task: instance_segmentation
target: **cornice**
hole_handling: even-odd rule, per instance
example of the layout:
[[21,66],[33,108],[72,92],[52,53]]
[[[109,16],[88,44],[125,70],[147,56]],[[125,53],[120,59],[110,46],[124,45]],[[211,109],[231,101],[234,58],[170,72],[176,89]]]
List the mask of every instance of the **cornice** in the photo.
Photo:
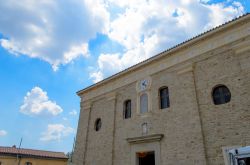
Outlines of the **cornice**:
[[81,109],[86,110],[91,109],[92,103],[93,103],[92,100],[87,100],[85,101],[85,100],[80,102],[82,103],[79,105],[81,105]]
[[111,92],[107,94],[106,93],[106,98],[109,102],[109,100],[113,100],[116,99],[116,92]]
[[[178,45],[144,61],[120,72],[112,76],[84,89],[77,92],[80,97],[84,93],[86,99],[90,99],[99,96],[103,94],[114,90],[126,85],[126,84],[133,83],[145,77],[160,71],[171,67],[179,63],[182,63],[198,56],[207,52],[221,47],[236,41],[245,37],[250,36],[249,26],[247,30],[247,25],[249,25],[250,17],[250,13],[235,20],[218,27],[195,37]],[[133,77],[133,80],[128,77]],[[240,47],[238,50],[241,51]]]
[[128,143],[132,144],[145,143],[159,141],[165,136],[162,134],[154,134],[152,135],[143,136],[137,137],[127,138]]
[[[250,50],[250,40],[246,41],[243,41],[238,44],[237,44],[233,46],[233,50],[234,50],[236,54],[239,54]],[[248,31],[250,32],[250,26]]]

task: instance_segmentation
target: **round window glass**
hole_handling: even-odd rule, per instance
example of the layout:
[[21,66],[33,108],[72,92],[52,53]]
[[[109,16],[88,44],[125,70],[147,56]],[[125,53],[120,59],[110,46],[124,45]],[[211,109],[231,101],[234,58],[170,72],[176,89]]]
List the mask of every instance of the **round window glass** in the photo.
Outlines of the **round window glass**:
[[215,105],[224,104],[230,102],[231,98],[231,94],[229,89],[224,85],[220,85],[216,87],[215,87],[212,94],[213,96],[213,101]]

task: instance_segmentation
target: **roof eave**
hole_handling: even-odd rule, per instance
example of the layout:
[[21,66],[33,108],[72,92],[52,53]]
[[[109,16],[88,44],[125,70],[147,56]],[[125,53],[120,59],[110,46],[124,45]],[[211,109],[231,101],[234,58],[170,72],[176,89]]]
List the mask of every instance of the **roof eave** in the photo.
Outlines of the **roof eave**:
[[106,78],[101,81],[94,84],[76,92],[77,95],[80,96],[85,92],[86,92],[106,83],[107,83],[112,80],[118,78],[123,75],[129,72],[137,69],[149,63],[169,54],[171,54],[182,49],[191,45],[205,38],[207,38],[225,29],[227,29],[239,23],[239,22],[243,22],[248,19],[250,18],[250,14],[248,13],[245,14],[234,19],[216,27],[209,30],[196,36],[181,43],[176,45],[175,46],[164,51],[150,58],[136,64],[111,76]]

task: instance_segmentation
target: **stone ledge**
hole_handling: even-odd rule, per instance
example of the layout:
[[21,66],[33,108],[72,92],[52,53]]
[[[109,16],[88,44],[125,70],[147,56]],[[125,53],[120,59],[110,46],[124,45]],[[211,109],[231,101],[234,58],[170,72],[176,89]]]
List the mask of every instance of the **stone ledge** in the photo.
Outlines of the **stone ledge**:
[[129,142],[127,143],[134,144],[143,143],[150,142],[159,141],[165,136],[162,134],[154,134],[152,135],[144,136],[129,138],[125,139]]

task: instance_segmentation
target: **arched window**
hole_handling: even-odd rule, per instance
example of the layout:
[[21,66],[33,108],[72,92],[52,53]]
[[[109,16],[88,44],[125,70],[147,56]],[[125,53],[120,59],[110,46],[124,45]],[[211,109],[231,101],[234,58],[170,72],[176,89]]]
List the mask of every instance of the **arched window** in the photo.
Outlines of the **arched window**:
[[148,95],[145,93],[141,95],[140,98],[140,113],[143,113],[148,112]]
[[160,109],[162,109],[170,107],[169,96],[169,94],[168,87],[162,87],[162,89],[161,87],[159,91],[160,99]]
[[131,100],[126,100],[124,103],[124,108],[123,112],[124,118],[125,119],[131,118]]
[[102,128],[101,127],[102,123],[100,118],[98,118],[97,120],[96,118],[95,125],[95,130],[98,131]]
[[228,88],[224,85],[220,85],[214,88],[212,93],[213,97],[213,101],[215,105],[224,104],[230,102],[231,98],[231,94]]

